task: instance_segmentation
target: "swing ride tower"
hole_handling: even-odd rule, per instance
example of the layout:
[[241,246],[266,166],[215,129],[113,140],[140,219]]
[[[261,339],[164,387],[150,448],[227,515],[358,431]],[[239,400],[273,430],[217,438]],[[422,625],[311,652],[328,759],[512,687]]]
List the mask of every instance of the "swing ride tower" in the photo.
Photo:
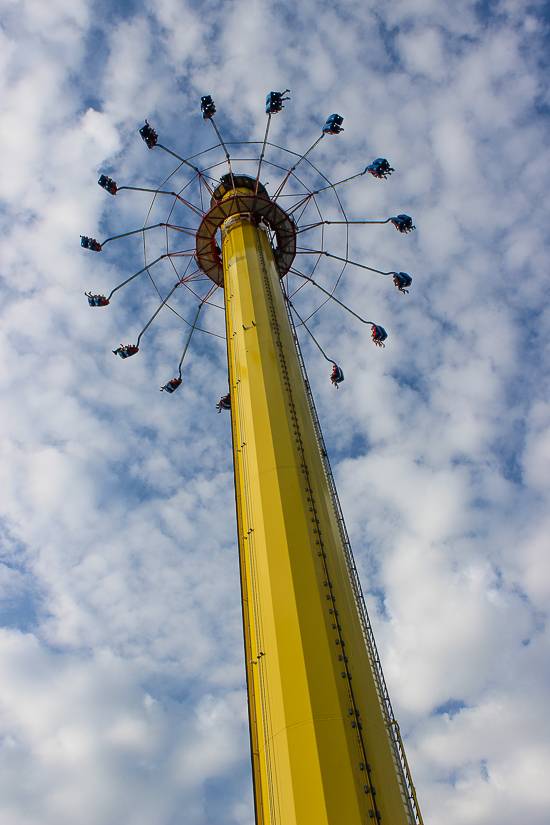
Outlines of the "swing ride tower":
[[[210,119],[226,155],[229,171],[212,190],[201,172],[188,161],[158,145],[192,169],[211,194],[209,211],[202,210],[193,250],[175,253],[196,261],[199,275],[209,277],[213,289],[222,287],[224,298],[243,622],[256,825],[364,825],[372,821],[396,825],[423,825],[398,726],[391,705],[293,321],[293,312],[309,332],[281,285],[298,252],[298,228],[292,213],[283,211],[277,200],[287,180],[325,134],[339,134],[343,118],[331,114],[319,139],[297,160],[272,198],[259,180],[272,113],[280,111],[284,93],[270,93],[267,103],[269,118],[256,177],[236,173],[213,118],[215,106],[209,95],[202,98],[203,119]],[[137,353],[142,335],[177,288],[197,275],[182,276],[138,337],[137,343],[113,351],[125,359]],[[105,296],[87,294],[91,306],[107,306],[116,291],[171,254],[166,252]],[[335,223],[391,223],[403,234],[415,228],[407,215],[380,221],[331,221]],[[354,265],[392,277],[401,293],[412,281],[406,273],[381,271],[362,264]],[[179,377],[162,388],[172,394],[181,384],[182,363],[204,299],[199,306],[179,366]],[[380,157],[364,171],[383,178],[394,170]],[[372,340],[378,344],[387,336],[384,329],[348,310],[361,321],[372,326]],[[147,122],[140,132],[150,150],[159,139]],[[98,183],[112,195],[125,188],[103,175]],[[82,246],[99,252],[104,246],[93,239],[81,235]],[[167,223],[145,226],[141,232],[161,226],[191,234],[190,230]],[[340,304],[346,306],[312,279],[297,272]],[[150,190],[185,202],[178,193]],[[319,252],[350,264],[346,258]],[[308,198],[339,184],[330,184]]]
[[[414,792],[381,673],[310,389],[292,321],[281,286],[281,275],[294,255],[295,239],[293,222],[253,178],[226,176],[214,194],[211,207],[197,234],[197,260],[214,281],[223,278],[225,308],[244,633],[256,818],[258,825],[360,825],[374,819],[393,825],[415,823]],[[221,228],[221,256],[210,240],[216,228]]]

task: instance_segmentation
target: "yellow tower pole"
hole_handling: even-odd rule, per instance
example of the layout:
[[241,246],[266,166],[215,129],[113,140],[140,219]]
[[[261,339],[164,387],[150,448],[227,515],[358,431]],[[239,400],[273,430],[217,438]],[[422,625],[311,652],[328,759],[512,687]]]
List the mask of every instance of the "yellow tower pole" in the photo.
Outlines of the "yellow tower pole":
[[[397,825],[421,823],[396,723],[391,715],[375,647],[359,605],[359,597],[323,443],[285,304],[274,252],[266,231],[251,212],[228,216],[222,226],[222,249],[241,580],[256,819],[258,825],[360,825],[371,821]],[[225,197],[249,196],[250,190],[232,189]]]

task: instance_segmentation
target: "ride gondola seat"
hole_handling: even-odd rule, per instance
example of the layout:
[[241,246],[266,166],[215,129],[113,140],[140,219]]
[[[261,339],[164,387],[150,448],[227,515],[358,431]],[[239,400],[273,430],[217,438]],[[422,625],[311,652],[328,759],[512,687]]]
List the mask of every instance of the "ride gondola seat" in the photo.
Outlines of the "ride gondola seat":
[[118,349],[113,351],[113,354],[119,355],[123,359],[131,357],[139,351],[139,347],[135,345],[127,345],[125,346],[121,345]]
[[178,389],[182,382],[182,378],[175,378],[170,381],[164,386],[162,387],[160,391],[165,391],[171,394]]
[[323,134],[327,134],[334,135],[339,134],[343,129],[342,125],[343,121],[343,117],[337,114],[331,114],[327,120],[323,129]]
[[383,342],[388,338],[387,333],[384,328],[378,325],[373,324],[372,329],[372,340],[376,345],[380,346],[384,346]]

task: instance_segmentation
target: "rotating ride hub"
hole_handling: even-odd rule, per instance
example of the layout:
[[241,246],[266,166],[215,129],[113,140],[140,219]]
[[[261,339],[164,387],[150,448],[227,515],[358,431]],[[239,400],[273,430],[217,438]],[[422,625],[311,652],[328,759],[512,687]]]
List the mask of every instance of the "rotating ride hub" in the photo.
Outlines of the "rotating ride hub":
[[219,286],[223,288],[223,263],[216,239],[216,234],[228,219],[236,215],[245,216],[255,225],[262,225],[272,231],[274,242],[274,254],[280,277],[284,277],[290,269],[296,255],[296,226],[294,220],[275,202],[270,199],[264,186],[249,175],[222,175],[220,184],[213,193],[210,210],[203,218],[197,232],[196,241],[196,259],[199,266],[206,275]]

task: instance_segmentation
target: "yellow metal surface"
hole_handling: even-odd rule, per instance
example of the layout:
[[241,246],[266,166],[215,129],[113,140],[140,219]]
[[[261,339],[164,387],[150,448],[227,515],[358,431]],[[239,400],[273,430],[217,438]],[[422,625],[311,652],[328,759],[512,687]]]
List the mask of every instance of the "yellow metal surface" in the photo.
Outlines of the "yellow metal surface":
[[270,242],[263,229],[244,215],[230,218],[223,228],[223,258],[236,489],[256,816],[258,825],[355,825],[378,821],[392,825],[406,825],[413,822],[371,669],[309,408]]

